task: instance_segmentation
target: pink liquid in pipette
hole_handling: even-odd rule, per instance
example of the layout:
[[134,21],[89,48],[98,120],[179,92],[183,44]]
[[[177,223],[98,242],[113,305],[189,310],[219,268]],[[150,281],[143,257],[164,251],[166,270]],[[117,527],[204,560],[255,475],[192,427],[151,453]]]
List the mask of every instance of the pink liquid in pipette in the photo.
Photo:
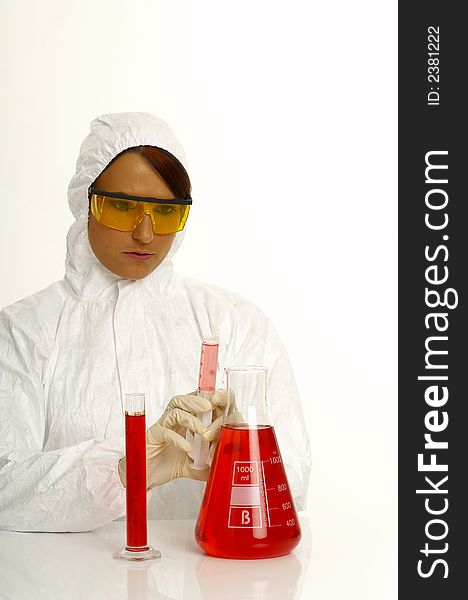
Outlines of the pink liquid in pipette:
[[219,344],[213,340],[213,342],[209,342],[204,339],[202,343],[201,357],[200,362],[199,381],[198,388],[200,392],[206,392],[211,393],[215,391],[218,354]]

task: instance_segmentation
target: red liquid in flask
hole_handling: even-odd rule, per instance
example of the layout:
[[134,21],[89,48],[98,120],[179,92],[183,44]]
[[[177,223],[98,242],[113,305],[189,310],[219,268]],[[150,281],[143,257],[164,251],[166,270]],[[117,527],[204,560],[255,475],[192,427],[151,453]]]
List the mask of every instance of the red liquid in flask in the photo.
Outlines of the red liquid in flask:
[[299,543],[301,534],[298,519],[291,495],[273,427],[260,425],[254,428],[242,425],[223,425],[221,431],[199,515],[195,531],[196,541],[207,554],[219,557],[237,559],[269,558],[288,554]]
[[145,415],[130,415],[126,413],[125,418],[126,453],[126,514],[127,536],[127,550],[140,551],[147,549],[147,509],[146,486],[146,438]]

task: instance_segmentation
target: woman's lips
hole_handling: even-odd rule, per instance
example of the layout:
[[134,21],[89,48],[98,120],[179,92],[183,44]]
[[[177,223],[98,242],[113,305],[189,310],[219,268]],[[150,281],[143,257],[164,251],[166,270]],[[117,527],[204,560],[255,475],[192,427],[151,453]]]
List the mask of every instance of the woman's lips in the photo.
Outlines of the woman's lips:
[[144,253],[128,252],[124,252],[124,254],[136,260],[146,260],[150,259],[153,255],[154,254],[148,253]]

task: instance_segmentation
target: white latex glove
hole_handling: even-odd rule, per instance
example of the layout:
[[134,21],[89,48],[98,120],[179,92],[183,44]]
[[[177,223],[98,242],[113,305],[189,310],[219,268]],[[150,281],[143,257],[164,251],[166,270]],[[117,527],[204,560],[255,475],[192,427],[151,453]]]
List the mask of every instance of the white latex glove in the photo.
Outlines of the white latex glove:
[[[191,450],[191,446],[185,439],[185,434],[187,429],[204,437],[207,429],[199,419],[193,415],[213,409],[211,402],[210,401],[194,394],[179,395],[172,398],[159,420],[146,431],[147,490],[180,477],[187,477],[199,480],[207,480],[209,475],[209,468],[198,470],[191,468],[192,460],[186,453]],[[122,481],[125,485],[126,468],[125,457],[119,461],[119,473]]]
[[234,395],[225,389],[218,389],[213,394],[210,400],[213,407],[213,421],[203,436],[204,439],[210,442],[209,454],[210,456],[210,464],[214,455],[219,437],[220,431],[222,425],[227,404],[229,404],[227,411],[231,422],[235,421],[242,422],[242,418],[235,403]]

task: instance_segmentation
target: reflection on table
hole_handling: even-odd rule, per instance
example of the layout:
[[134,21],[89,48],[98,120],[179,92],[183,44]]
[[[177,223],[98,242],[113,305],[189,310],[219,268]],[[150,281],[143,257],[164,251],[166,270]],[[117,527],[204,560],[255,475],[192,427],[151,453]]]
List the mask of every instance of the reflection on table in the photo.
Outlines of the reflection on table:
[[235,560],[219,559],[205,555],[196,544],[193,535],[195,520],[173,521],[149,521],[148,526],[148,542],[163,553],[161,559],[138,564],[114,560],[111,554],[125,542],[125,522],[117,521],[89,533],[24,533],[0,531],[0,598],[19,600],[27,599],[68,600],[78,599],[169,600],[299,600],[303,577],[308,569],[311,549],[311,537],[308,519],[301,516],[302,541],[290,555],[266,560]]

